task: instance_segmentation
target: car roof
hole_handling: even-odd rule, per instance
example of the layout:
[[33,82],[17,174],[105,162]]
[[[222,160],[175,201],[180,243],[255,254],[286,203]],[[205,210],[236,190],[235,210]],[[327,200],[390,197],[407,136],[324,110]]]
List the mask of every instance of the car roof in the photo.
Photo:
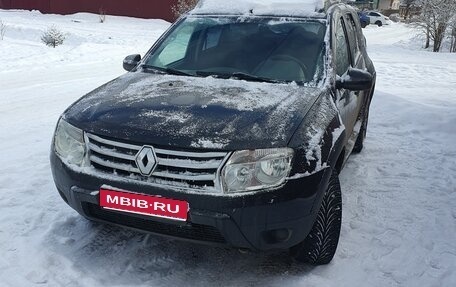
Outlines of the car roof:
[[326,18],[326,8],[334,2],[334,0],[250,0],[232,0],[228,1],[224,0],[200,0],[196,7],[188,14],[199,15],[243,15],[266,16],[278,16],[299,17]]

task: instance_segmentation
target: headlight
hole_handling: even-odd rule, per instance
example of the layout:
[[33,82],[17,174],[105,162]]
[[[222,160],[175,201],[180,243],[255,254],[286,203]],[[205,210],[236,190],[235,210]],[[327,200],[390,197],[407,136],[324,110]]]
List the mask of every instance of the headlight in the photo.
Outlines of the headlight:
[[290,171],[291,167],[291,162],[293,155],[293,150],[289,148],[274,148],[272,149],[244,150],[234,152],[226,164],[222,171],[222,179],[224,191],[229,193],[256,190],[278,186],[284,182]]
[[83,131],[71,125],[62,119],[60,119],[57,126],[55,133],[54,140],[54,145],[56,153],[62,158],[62,160],[69,164],[74,164],[80,166],[82,165],[85,155],[86,150],[85,149]]

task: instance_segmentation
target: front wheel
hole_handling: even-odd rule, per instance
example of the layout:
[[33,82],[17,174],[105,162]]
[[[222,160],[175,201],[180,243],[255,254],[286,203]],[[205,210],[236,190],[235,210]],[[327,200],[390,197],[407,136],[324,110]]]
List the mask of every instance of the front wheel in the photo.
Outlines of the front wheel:
[[297,261],[304,262],[316,265],[328,264],[334,256],[336,251],[339,239],[341,226],[342,212],[342,201],[340,184],[337,172],[334,170],[332,174],[326,191],[323,198],[317,217],[311,230],[304,241],[290,249],[290,253]]
[[381,27],[383,25],[381,21],[376,21],[375,24],[379,27]]

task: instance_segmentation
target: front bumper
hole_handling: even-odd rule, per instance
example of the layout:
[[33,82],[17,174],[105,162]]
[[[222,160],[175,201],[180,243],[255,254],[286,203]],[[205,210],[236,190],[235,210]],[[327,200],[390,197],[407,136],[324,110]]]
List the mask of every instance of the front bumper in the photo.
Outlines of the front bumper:
[[[328,182],[331,170],[328,168],[309,176],[297,179],[290,180],[283,186],[278,189],[237,196],[213,195],[190,193],[174,190],[170,188],[152,186],[138,182],[127,182],[103,177],[101,173],[88,174],[74,171],[61,162],[61,160],[51,151],[51,166],[55,183],[62,198],[74,209],[82,215],[89,219],[106,222],[175,238],[205,243],[229,245],[236,247],[257,250],[287,249],[303,241],[309,232],[317,215],[319,204]],[[97,192],[102,185],[109,185],[123,190],[187,201],[190,207],[188,221],[184,223],[171,220],[106,210],[99,207],[99,197]]]

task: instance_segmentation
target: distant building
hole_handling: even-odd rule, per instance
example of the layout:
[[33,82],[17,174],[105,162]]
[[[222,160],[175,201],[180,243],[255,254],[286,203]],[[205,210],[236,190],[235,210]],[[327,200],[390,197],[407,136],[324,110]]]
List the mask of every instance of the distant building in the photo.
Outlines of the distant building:
[[[408,17],[414,17],[412,16],[417,15],[421,14],[421,9],[422,9],[421,5],[417,4],[413,4],[407,9],[409,9],[408,13]],[[407,10],[406,12],[407,8],[406,5],[402,4],[399,8],[400,12],[399,12],[401,17],[406,18]]]
[[357,0],[351,4],[357,7],[362,10],[364,9],[373,10],[385,11],[394,10],[399,10],[400,2],[400,0]]
[[393,0],[392,2],[391,9],[395,10],[399,10],[400,4],[401,1],[399,0]]
[[378,3],[378,10],[399,10],[400,2],[400,0],[380,0]]

